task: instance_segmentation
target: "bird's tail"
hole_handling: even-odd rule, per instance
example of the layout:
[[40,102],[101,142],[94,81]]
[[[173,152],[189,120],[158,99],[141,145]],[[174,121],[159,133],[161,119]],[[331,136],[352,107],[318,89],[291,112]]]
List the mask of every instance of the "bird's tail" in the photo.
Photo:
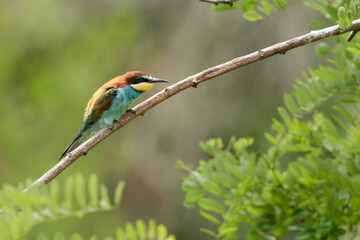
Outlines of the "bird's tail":
[[69,152],[73,150],[80,145],[81,142],[83,138],[83,132],[85,131],[81,130],[80,130],[73,140],[71,142],[69,145],[64,151],[61,156],[58,160],[59,161]]

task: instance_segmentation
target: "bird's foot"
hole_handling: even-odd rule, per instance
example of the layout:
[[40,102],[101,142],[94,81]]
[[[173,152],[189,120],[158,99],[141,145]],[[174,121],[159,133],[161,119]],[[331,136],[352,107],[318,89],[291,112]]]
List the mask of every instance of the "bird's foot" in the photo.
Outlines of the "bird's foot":
[[86,156],[88,152],[85,150],[82,152],[82,155]]
[[136,111],[130,108],[125,111],[128,112],[132,114],[136,115]]

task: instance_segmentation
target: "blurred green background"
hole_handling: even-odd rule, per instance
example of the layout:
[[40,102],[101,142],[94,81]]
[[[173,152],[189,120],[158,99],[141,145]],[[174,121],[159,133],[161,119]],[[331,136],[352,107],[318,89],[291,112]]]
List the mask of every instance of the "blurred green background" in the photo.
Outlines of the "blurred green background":
[[[300,3],[293,4],[263,21],[254,23],[245,21],[240,11],[231,11],[218,14],[212,12],[211,5],[193,0],[184,1],[146,0],[125,1],[105,0],[101,1],[39,0],[2,0],[0,4],[0,87],[1,94],[0,117],[0,182],[15,184],[29,178],[36,179],[53,166],[64,149],[80,128],[85,106],[95,90],[108,80],[131,70],[141,70],[174,83],[201,70],[281,41],[306,33],[311,30],[310,20],[318,16]],[[261,134],[269,129],[271,118],[276,117],[276,107],[282,104],[282,94],[291,88],[294,78],[301,76],[300,71],[319,62],[313,52],[313,46],[306,46],[230,73],[200,85],[197,89],[189,89],[169,99],[130,123],[108,138],[75,163],[57,178],[61,181],[65,176],[80,172],[86,177],[93,173],[98,174],[100,180],[113,189],[119,180],[124,179],[126,183],[122,206],[115,212],[91,214],[83,219],[72,218],[39,226],[31,233],[60,231],[64,233],[80,232],[84,237],[96,233],[100,237],[112,234],[114,229],[128,221],[154,218],[158,223],[162,223],[180,239],[208,239],[199,230],[205,223],[195,210],[185,209],[182,204],[184,197],[181,187],[182,171],[174,167],[177,160],[181,159],[196,166],[198,161],[206,158],[198,146],[198,142],[213,137],[222,137],[226,143],[231,136],[255,138],[255,147],[261,150],[268,145]],[[165,85],[158,85],[149,92],[142,95],[136,104],[160,90]]]

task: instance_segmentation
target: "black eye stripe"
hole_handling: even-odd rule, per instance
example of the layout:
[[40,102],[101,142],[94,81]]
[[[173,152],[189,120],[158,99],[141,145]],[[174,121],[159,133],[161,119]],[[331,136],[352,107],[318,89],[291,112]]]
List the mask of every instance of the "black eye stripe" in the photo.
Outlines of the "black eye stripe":
[[139,77],[135,78],[134,77],[131,81],[132,84],[137,84],[141,82],[141,78]]
[[131,84],[138,84],[143,82],[147,82],[151,81],[147,78],[143,76],[139,76],[137,77],[136,77],[132,79],[131,80]]

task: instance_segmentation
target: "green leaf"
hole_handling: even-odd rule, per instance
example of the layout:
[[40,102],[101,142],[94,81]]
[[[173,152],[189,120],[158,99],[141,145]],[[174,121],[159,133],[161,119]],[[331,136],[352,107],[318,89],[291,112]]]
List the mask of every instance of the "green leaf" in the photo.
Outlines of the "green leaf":
[[146,226],[144,222],[145,221],[139,220],[136,221],[136,226],[137,232],[141,240],[145,240],[147,236],[146,230]]
[[263,7],[264,8],[260,9],[263,13],[268,14],[269,14],[275,10],[275,6],[271,3],[270,4],[269,0],[261,0],[261,2]]
[[337,11],[333,6],[329,5],[326,5],[325,9],[326,11],[334,22],[335,21],[339,18],[338,17]]
[[212,139],[207,140],[209,141],[204,142],[200,142],[200,146],[203,151],[212,156],[214,155],[216,151],[221,151],[223,147],[223,142],[221,138]]
[[212,211],[216,213],[221,213],[225,212],[225,209],[223,205],[216,201],[212,199],[206,198],[201,198],[200,200],[199,198],[198,204],[201,208],[207,211]]
[[304,3],[305,5],[314,9],[322,13],[326,14],[326,11],[322,5],[314,1],[310,0],[308,0],[304,1]]
[[128,239],[131,240],[137,240],[137,236],[136,231],[134,225],[130,223],[126,223],[125,228],[126,234]]
[[349,26],[349,21],[345,7],[341,6],[338,9],[338,23],[340,26],[340,28],[344,30],[348,28]]
[[300,110],[291,96],[287,93],[285,93],[284,96],[284,102],[287,109],[293,114],[297,114],[301,112]]
[[285,130],[285,126],[276,119],[274,118],[272,119],[273,123],[271,126],[272,129],[280,133],[283,133]]
[[189,163],[185,163],[184,161],[180,160],[179,159],[176,163],[175,168],[178,168],[183,170],[189,173],[193,170],[193,166]]
[[279,107],[278,110],[279,115],[280,115],[283,120],[285,124],[288,129],[292,128],[292,124],[291,119],[289,114],[283,107]]
[[348,51],[358,55],[359,57],[360,55],[360,48],[351,47],[347,47],[347,49]]
[[284,146],[284,149],[288,152],[310,152],[313,148],[307,144],[303,143],[299,143],[301,144],[297,144],[289,145],[291,144]]
[[267,133],[264,134],[264,135],[267,140],[273,145],[277,145],[277,141],[276,140],[271,134]]
[[325,69],[321,69],[315,70],[313,72],[314,76],[316,76],[322,79],[328,80],[332,80],[335,81],[341,78],[338,74],[337,72],[336,72],[332,69],[327,69],[323,68]]
[[81,208],[86,208],[86,190],[84,177],[80,174],[76,174],[75,183],[75,195],[77,202]]
[[253,10],[248,10],[250,11],[244,12],[243,16],[246,20],[251,21],[258,21],[262,19],[262,16],[260,14]]
[[217,172],[213,174],[213,176],[216,180],[219,183],[228,188],[236,188],[238,184],[236,180],[231,175],[223,173],[224,172]]
[[71,240],[83,240],[83,238],[81,237],[82,236],[77,233],[76,233],[72,235]]
[[322,124],[321,128],[324,133],[325,137],[329,139],[329,140],[333,142],[337,142],[340,141],[340,137],[337,129],[332,123],[331,121],[327,120]]
[[101,197],[100,202],[100,206],[105,209],[107,209],[111,208],[111,205],[109,196],[107,188],[103,185],[101,185],[100,188],[100,195]]
[[115,233],[116,237],[116,240],[126,240],[126,235],[123,229],[122,228],[118,228]]
[[258,2],[255,0],[243,0],[241,5],[243,13],[244,12],[246,12],[252,10],[257,6]]
[[204,228],[200,228],[200,231],[209,235],[210,236],[214,237],[214,238],[218,239],[217,234],[214,232],[210,230]]
[[157,232],[158,239],[164,239],[166,238],[168,233],[167,234],[167,230],[166,228],[163,224],[159,224],[161,225],[158,225]]
[[149,240],[152,240],[156,238],[156,224],[155,220],[151,219],[148,224],[148,234]]
[[358,174],[360,171],[358,163],[358,160],[357,163],[355,159],[348,158],[347,160],[346,158],[345,164],[348,172],[353,175]]
[[347,110],[343,104],[340,104],[337,106],[332,107],[343,116],[346,120],[352,124],[356,123],[355,122],[354,118],[353,118],[351,113]]
[[237,231],[238,228],[236,227],[229,227],[227,228],[221,229],[220,234],[220,236],[224,236],[230,233],[234,233],[233,232]]
[[92,174],[89,179],[88,187],[89,201],[89,207],[96,208],[99,206],[99,188],[98,179],[96,175],[94,174]]
[[[203,183],[203,188],[208,191],[208,192],[213,194],[217,196],[220,196],[226,198],[230,198],[231,195],[230,195],[228,191],[223,190],[219,185],[219,184],[211,180],[209,180]],[[204,191],[201,191],[201,196],[205,195],[204,194]]]
[[120,182],[119,182],[116,188],[114,196],[114,201],[115,205],[120,205],[121,201],[124,188],[125,183],[126,182],[122,181]]
[[221,223],[218,219],[210,214],[200,210],[199,212],[201,216],[202,216],[206,219],[216,224],[220,225]]
[[189,180],[185,180],[182,185],[182,189],[185,191],[198,191],[202,189],[201,185],[198,182]]
[[192,207],[195,202],[206,194],[206,192],[202,190],[198,191],[192,191],[187,193],[186,195],[186,199],[185,203],[186,207]]

